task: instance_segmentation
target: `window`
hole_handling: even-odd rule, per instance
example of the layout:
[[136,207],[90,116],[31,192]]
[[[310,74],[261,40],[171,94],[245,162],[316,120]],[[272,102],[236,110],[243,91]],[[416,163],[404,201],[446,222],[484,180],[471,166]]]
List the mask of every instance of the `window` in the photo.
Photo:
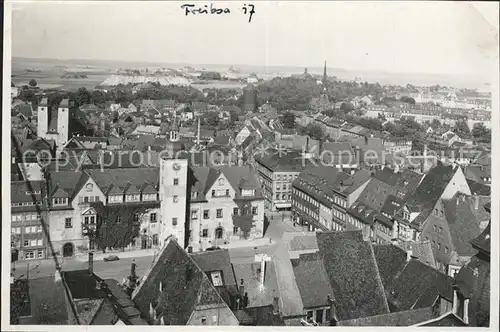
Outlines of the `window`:
[[38,239],[37,242],[36,246],[37,245],[38,246],[42,246],[43,244],[43,240],[42,239]]
[[215,197],[216,195],[216,191],[214,190],[212,190],[212,197]]
[[25,255],[25,259],[34,259],[34,252],[32,251],[28,252],[26,252]]
[[252,215],[257,215],[257,207],[253,206],[255,207],[252,207]]
[[152,237],[152,241],[153,245],[156,245],[154,246],[158,245],[158,238],[159,240],[158,234],[154,234]]
[[230,190],[228,189],[226,189],[225,194],[227,196],[231,195],[230,194]]
[[136,212],[133,216],[133,222],[137,223],[138,221],[139,223],[139,216]]
[[216,212],[216,217],[218,218],[222,218],[223,216],[223,210],[221,209],[217,209]]
[[203,219],[209,219],[209,210],[204,210],[203,213]]
[[84,197],[83,198],[84,203],[89,203],[89,197],[86,196]]
[[157,214],[155,213],[151,213],[150,216],[150,222],[152,223],[156,223],[157,221]]
[[438,216],[438,209],[434,209],[434,215]]
[[208,238],[208,229],[203,229],[202,232],[202,237],[206,238],[207,236]]
[[173,197],[173,202],[176,203],[178,202],[178,197],[179,196],[175,195]]
[[68,199],[66,198],[54,198],[53,201],[53,205],[67,205]]
[[72,218],[65,218],[65,228],[72,228]]
[[29,241],[27,240],[26,240],[23,242],[23,246],[26,247],[30,246],[29,245]]
[[133,195],[126,195],[126,201],[129,202],[135,202],[140,201],[140,194],[135,194]]
[[313,319],[313,311],[309,310],[307,312],[307,319],[309,320]]
[[198,218],[198,210],[192,210],[191,213],[191,220],[197,220]]
[[178,222],[178,218],[174,217],[172,219],[172,225],[175,226],[176,226]]
[[206,317],[202,317],[201,319],[201,323],[204,325],[206,325]]
[[211,272],[211,276],[212,282],[214,286],[223,286],[223,283],[221,273],[220,271],[214,271],[216,272]]
[[157,199],[156,194],[143,194],[143,201],[155,201]]
[[234,226],[233,229],[233,235],[236,235],[234,236],[238,235],[239,228],[236,226]]
[[43,251],[39,250],[38,252],[37,250],[37,258],[43,258]]
[[217,315],[213,315],[212,318],[212,323],[213,325],[217,325]]
[[192,192],[191,195],[191,199],[197,199],[198,195],[198,192]]
[[316,322],[320,324],[323,323],[323,314],[324,310],[323,309],[320,309],[316,310]]
[[174,178],[173,181],[173,185],[175,186],[179,185],[179,179],[178,178]]

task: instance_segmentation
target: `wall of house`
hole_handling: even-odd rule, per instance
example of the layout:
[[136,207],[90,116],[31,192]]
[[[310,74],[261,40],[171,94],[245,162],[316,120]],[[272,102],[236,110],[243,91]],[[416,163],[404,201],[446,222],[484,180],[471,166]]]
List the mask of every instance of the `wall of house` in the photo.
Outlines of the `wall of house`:
[[[11,248],[15,248],[19,250],[18,255],[18,260],[35,259],[41,259],[47,257],[48,242],[43,229],[40,217],[46,219],[47,212],[43,211],[39,215],[33,207],[33,211],[29,212],[11,212],[11,243]],[[32,240],[37,240],[36,245],[32,245]],[[28,246],[24,246],[24,241],[29,241]],[[26,231],[29,226],[29,232]],[[27,253],[32,253],[33,253],[27,256]]]
[[242,128],[242,129],[237,135],[235,139],[236,144],[238,145],[242,144],[245,139],[250,135],[250,131],[246,126]]
[[456,170],[454,175],[446,187],[441,196],[442,199],[451,199],[457,192],[461,192],[468,195],[472,195],[466,179],[465,175],[460,167],[456,167]]
[[[186,207],[187,202],[186,198],[187,192],[187,178],[188,160],[172,159],[165,160],[161,158],[160,163],[160,208],[161,236],[160,241],[162,246],[169,235],[173,235],[177,238],[177,242],[183,247],[185,247]],[[177,218],[177,224],[173,226],[173,218]],[[178,184],[174,186],[174,179],[178,179]],[[177,202],[173,201],[176,196]],[[178,166],[178,169],[173,169]]]
[[[138,248],[143,249],[144,245],[145,244],[147,248],[156,248],[160,247],[161,243],[161,233],[160,212],[161,212],[160,208],[153,208],[151,209],[147,209],[140,217],[139,215],[139,220],[141,223],[139,235],[135,240],[136,241],[129,246],[132,248]],[[156,214],[156,222],[151,222],[151,214]],[[143,244],[143,237],[147,241]]]
[[38,137],[44,138],[46,135],[48,128],[48,106],[46,105],[42,105],[38,106],[38,120],[37,133]]
[[57,129],[58,133],[57,137],[56,144],[59,149],[61,147],[68,141],[69,137],[69,108],[63,107],[59,107],[58,110],[58,114]]
[[450,260],[452,252],[454,249],[449,228],[448,223],[445,217],[444,207],[441,201],[438,201],[433,210],[425,222],[422,231],[420,239],[423,241],[430,241],[437,264],[443,268],[440,269],[444,272],[446,266]]
[[[213,308],[198,310],[193,311],[187,325],[201,326],[205,325],[210,326],[235,326],[240,324],[237,319],[229,308],[226,306],[221,308]],[[203,323],[203,319],[205,319],[205,323]]]
[[[74,252],[79,253],[84,249],[89,247],[89,240],[82,235],[82,225],[85,212],[95,216],[95,211],[90,207],[90,203],[84,203],[84,197],[93,197],[98,196],[100,201],[106,202],[106,198],[93,179],[89,178],[70,203],[70,205],[73,209],[62,210],[61,208],[49,211],[50,231],[51,240],[54,245],[56,251],[59,251],[62,256],[63,252],[63,246],[67,243],[72,243],[74,247]],[[66,218],[72,218],[72,228],[65,228],[65,222]],[[92,185],[91,190],[87,186],[88,184]]]
[[347,196],[347,208],[350,208],[358,199],[360,195],[364,190],[370,181],[372,179],[368,179],[368,181],[367,181],[360,186],[354,191]]

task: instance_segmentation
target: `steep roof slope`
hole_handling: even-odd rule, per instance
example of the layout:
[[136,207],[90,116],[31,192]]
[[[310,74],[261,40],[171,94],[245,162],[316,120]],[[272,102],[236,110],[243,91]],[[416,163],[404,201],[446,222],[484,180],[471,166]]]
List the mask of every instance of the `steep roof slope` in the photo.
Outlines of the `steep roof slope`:
[[317,233],[319,253],[322,258],[335,297],[338,320],[345,320],[390,313],[388,305],[372,247],[370,243],[363,241],[362,231],[348,231],[346,232],[327,232]]

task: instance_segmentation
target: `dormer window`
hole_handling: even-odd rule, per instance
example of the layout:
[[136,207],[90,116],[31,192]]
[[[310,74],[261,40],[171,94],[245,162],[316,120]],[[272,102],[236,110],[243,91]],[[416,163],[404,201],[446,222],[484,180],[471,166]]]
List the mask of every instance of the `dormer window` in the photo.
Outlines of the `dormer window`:
[[454,293],[453,313],[459,317],[464,321],[467,325],[469,321],[468,314],[469,299],[465,298],[465,297],[459,290],[455,290]]
[[121,203],[123,200],[123,196],[121,195],[110,195],[109,198],[109,203]]
[[130,195],[126,195],[126,202],[136,202],[140,201],[140,194],[128,194]]
[[223,286],[223,283],[221,271],[214,271],[210,273],[210,275],[213,285],[217,287],[218,286]]
[[56,206],[63,206],[68,204],[68,198],[54,198],[53,201],[53,205]]
[[143,201],[156,201],[157,199],[157,195],[155,194],[143,194]]
[[248,197],[255,196],[255,189],[243,189],[241,195],[244,197]]

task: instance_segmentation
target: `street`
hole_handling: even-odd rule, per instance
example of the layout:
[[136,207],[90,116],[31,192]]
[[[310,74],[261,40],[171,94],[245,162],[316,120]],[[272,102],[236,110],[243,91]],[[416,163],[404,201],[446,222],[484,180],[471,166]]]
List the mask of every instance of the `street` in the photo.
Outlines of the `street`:
[[[284,232],[297,232],[303,230],[299,227],[294,227],[291,223],[289,214],[285,213],[284,219],[282,213],[270,213],[266,211],[266,215],[269,213],[270,224],[264,237],[272,240],[257,246],[248,246],[228,249],[232,264],[238,264],[254,262],[254,255],[264,253],[273,256],[277,243],[281,238]],[[124,257],[117,261],[105,262],[100,258],[94,258],[94,272],[100,277],[104,279],[112,278],[120,282],[130,274],[131,263],[134,258],[137,265],[136,271],[139,276],[143,276],[152,264],[154,256],[149,251],[138,257]],[[29,262],[25,261],[13,263],[15,278],[25,277],[29,268],[29,278],[35,278],[49,276],[55,274],[55,265],[53,260],[42,260]],[[62,270],[67,271],[88,268],[88,262],[84,259],[66,258],[61,261]]]

